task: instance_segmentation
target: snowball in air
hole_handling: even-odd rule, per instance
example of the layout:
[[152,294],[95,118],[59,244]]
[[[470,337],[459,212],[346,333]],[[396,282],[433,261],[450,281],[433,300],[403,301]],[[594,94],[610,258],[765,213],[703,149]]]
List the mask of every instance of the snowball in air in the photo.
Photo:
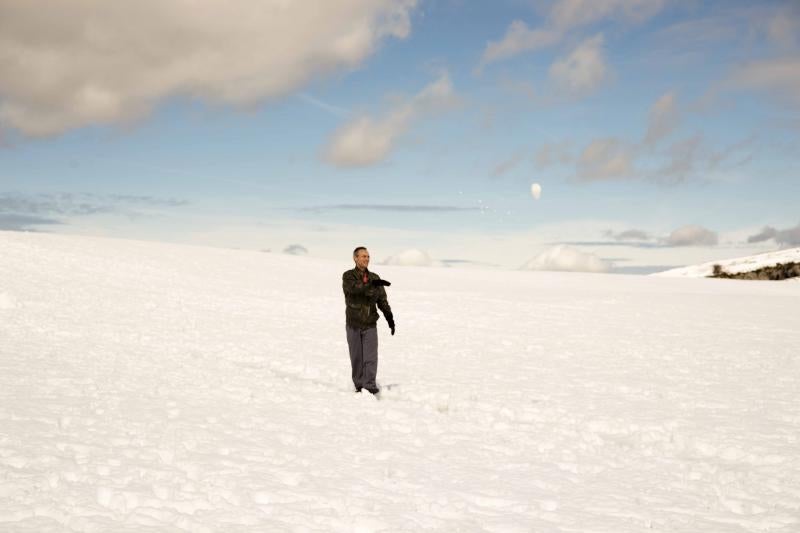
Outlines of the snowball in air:
[[541,196],[542,188],[540,184],[536,183],[535,183],[531,185],[531,193],[534,199],[538,200]]

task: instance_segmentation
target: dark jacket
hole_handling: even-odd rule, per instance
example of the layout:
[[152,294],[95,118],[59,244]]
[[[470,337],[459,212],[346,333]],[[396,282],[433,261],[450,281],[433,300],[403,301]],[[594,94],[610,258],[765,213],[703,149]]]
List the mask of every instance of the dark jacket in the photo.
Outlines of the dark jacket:
[[367,329],[375,326],[379,317],[376,306],[380,309],[387,321],[391,324],[393,320],[392,312],[387,300],[384,286],[374,287],[369,283],[373,280],[381,279],[378,275],[368,270],[368,281],[365,285],[362,278],[363,273],[356,268],[343,272],[342,283],[346,306],[346,324],[352,328]]

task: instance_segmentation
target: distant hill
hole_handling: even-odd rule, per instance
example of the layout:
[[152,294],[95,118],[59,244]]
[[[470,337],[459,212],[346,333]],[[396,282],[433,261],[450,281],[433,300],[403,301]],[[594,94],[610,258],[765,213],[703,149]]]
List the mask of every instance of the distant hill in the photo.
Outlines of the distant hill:
[[695,278],[712,276],[714,272],[714,266],[719,264],[724,272],[734,275],[748,273],[782,264],[800,262],[800,248],[792,248],[783,250],[730,259],[719,260],[695,265],[671,269],[666,271],[651,274],[652,276],[667,277],[691,277]]

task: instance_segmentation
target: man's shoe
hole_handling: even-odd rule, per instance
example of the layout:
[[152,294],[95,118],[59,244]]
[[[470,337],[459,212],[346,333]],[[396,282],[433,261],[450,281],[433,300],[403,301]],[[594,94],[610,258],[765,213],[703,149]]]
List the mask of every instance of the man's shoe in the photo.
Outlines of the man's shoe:
[[372,394],[375,395],[379,393],[380,391],[380,389],[376,388],[368,388],[370,389],[366,389]]

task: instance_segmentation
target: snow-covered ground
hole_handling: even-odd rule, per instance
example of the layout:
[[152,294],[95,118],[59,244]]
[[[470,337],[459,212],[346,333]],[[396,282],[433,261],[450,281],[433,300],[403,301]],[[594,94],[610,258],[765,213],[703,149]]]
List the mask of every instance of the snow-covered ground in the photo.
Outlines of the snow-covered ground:
[[722,266],[725,272],[733,274],[748,272],[783,263],[800,262],[800,247],[769,252],[748,256],[709,262],[691,266],[676,268],[650,275],[661,277],[706,277],[712,275],[714,266],[718,264]]
[[398,322],[395,338],[381,320],[379,381],[394,385],[380,400],[351,392],[340,280],[351,264],[345,249],[341,263],[286,255],[71,236],[0,231],[0,531],[288,531],[693,532],[800,532],[800,331],[797,320],[800,284],[588,274],[374,266],[393,285],[387,290]]

